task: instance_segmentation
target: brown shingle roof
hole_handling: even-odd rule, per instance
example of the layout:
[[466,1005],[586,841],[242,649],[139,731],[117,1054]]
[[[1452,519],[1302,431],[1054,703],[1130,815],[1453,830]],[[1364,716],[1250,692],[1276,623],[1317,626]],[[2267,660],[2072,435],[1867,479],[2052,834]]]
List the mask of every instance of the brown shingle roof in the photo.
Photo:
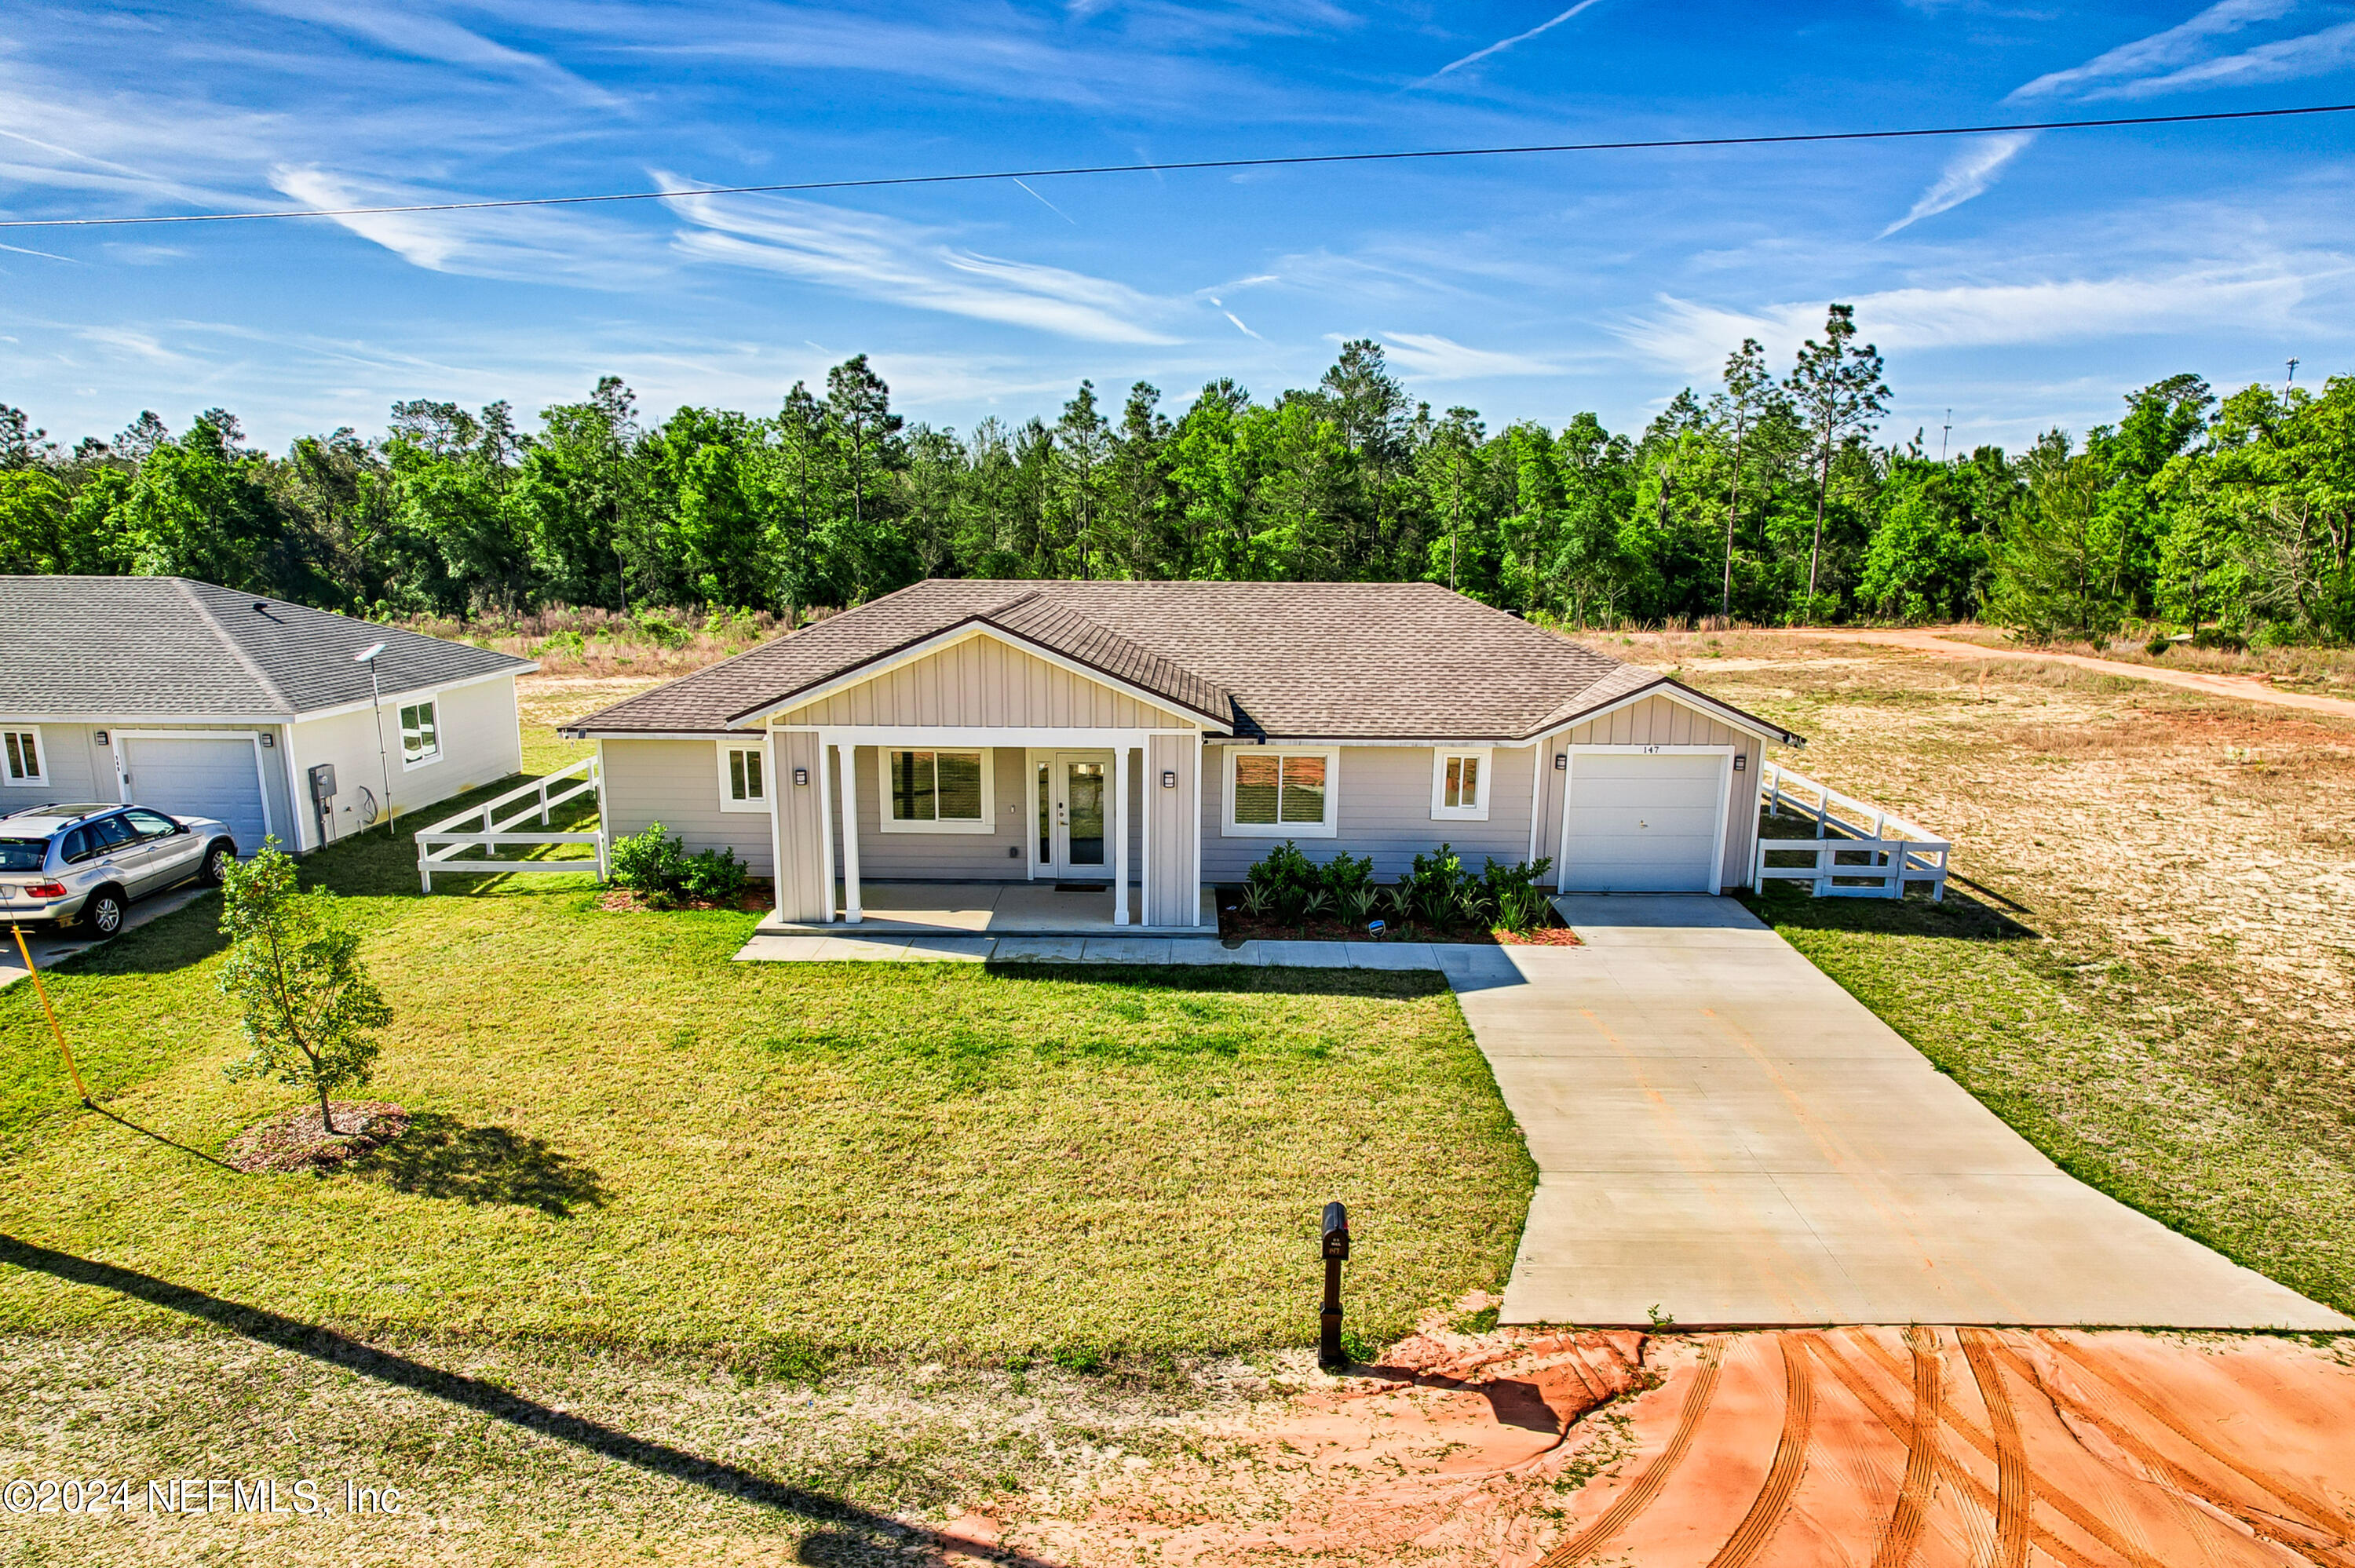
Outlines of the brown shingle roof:
[[1431,583],[1370,584],[932,579],[922,582],[579,720],[570,730],[597,734],[719,731],[730,722],[955,626],[978,619],[1201,714],[1228,715],[1237,735],[1273,738],[1522,740],[1591,705],[1581,696],[1645,684],[1660,678]]

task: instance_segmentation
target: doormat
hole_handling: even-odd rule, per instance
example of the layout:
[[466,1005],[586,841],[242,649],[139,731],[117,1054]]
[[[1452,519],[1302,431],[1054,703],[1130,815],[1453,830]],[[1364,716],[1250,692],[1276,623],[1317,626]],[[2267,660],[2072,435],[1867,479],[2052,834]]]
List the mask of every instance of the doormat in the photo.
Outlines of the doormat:
[[1101,882],[1058,882],[1054,890],[1060,893],[1106,893],[1110,885]]

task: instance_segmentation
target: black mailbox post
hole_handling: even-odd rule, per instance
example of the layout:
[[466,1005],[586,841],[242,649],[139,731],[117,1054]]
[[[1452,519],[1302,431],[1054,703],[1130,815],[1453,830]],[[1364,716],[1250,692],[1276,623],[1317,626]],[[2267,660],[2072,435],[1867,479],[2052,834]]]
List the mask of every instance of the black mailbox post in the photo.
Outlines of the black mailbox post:
[[1327,1204],[1323,1213],[1321,1254],[1325,1264],[1324,1298],[1320,1318],[1320,1364],[1331,1370],[1348,1365],[1340,1342],[1342,1310],[1340,1300],[1341,1265],[1349,1255],[1349,1234],[1345,1206],[1337,1201]]

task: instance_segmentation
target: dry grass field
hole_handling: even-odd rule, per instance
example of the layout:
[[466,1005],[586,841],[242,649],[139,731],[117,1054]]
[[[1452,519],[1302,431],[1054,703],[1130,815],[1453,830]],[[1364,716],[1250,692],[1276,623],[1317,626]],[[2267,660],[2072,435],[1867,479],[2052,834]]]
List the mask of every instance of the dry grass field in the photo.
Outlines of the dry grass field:
[[1764,906],[1791,939],[2066,1167],[2233,1255],[2344,1309],[2355,1300],[2355,725],[2058,666],[1948,662],[1902,651],[1784,636],[1672,633],[1590,640],[1792,726],[1811,743],[1788,764],[1842,790],[1903,813],[1956,843],[1950,907],[1777,896]]

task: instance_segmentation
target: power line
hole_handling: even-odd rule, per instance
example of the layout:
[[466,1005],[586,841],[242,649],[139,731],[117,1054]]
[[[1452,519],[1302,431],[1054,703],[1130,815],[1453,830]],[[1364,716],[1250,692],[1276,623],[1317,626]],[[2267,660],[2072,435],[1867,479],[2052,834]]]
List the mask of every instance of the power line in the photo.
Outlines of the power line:
[[86,228],[401,215],[664,200],[693,196],[783,194],[1081,176],[1630,151],[1748,147],[1974,136],[2015,132],[2202,123],[2355,112],[2355,102],[2275,109],[2149,116],[1881,130],[1511,145],[1270,156],[921,175],[740,185],[367,207],[119,217],[0,220],[0,229]]

